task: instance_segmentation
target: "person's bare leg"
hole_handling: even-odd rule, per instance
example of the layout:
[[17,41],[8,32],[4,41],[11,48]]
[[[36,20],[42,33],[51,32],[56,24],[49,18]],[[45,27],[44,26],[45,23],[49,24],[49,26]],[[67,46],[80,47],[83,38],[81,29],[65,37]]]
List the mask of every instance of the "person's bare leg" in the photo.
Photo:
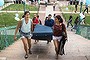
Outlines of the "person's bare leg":
[[55,48],[56,54],[56,58],[58,58],[58,41],[57,40],[53,40]]
[[24,47],[25,53],[26,51],[25,58],[28,58],[28,52],[27,43],[27,39],[26,38],[22,38],[22,40]]
[[55,48],[59,49],[58,48],[58,41],[56,40],[53,41]]
[[29,54],[33,54],[31,52],[31,39],[26,40],[28,41],[29,53]]

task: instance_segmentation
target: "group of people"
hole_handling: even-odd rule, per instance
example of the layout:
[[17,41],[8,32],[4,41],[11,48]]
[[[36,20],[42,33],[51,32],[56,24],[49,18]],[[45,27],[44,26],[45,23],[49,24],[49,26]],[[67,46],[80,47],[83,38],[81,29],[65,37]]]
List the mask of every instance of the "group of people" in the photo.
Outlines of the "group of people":
[[[75,14],[77,12],[78,6],[78,1],[75,0]],[[85,8],[83,12],[83,14],[84,14],[86,10],[88,14],[88,3],[87,5],[86,3]]]
[[[41,24],[41,20],[39,19],[39,15],[34,14],[34,18],[32,19],[30,19],[30,15],[29,11],[25,11],[23,18],[19,21],[15,31],[14,40],[16,40],[16,35],[19,29],[20,29],[20,33],[21,39],[23,43],[25,52],[26,52],[25,57],[26,58],[28,58],[28,53],[31,54],[32,54],[31,49],[31,36],[32,38],[31,32],[33,32],[33,28],[34,29],[36,24]],[[52,16],[50,13],[47,18],[45,20],[45,24],[44,25],[51,27],[53,30],[53,40],[55,48],[56,54],[57,59],[59,54],[62,55],[64,54],[64,48],[65,42],[67,39],[67,34],[65,25],[63,24],[63,20],[61,16],[60,15],[56,15],[54,20],[51,18]],[[62,46],[62,50],[60,47],[62,42],[63,43]],[[47,40],[48,42],[47,43],[51,42],[48,40]],[[37,41],[36,39],[35,43]]]
[[71,23],[71,28],[72,26],[71,31],[74,29],[76,30],[77,28],[77,26],[80,22],[79,17],[78,15],[74,21],[74,26],[72,23],[73,18],[72,14],[71,14],[68,21],[67,22],[67,29]]

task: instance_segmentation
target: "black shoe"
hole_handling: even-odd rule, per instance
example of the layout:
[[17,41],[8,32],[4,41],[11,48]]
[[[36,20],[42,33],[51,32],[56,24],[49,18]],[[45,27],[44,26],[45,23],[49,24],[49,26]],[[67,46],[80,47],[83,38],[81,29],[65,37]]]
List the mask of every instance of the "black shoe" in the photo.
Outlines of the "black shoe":
[[58,59],[58,54],[56,54],[56,59]]
[[60,51],[59,54],[62,55],[60,56],[65,55],[64,50]]
[[29,50],[29,54],[32,54],[31,50]]
[[58,53],[62,56],[64,54],[62,53]]
[[73,31],[73,29],[70,30]]
[[28,54],[25,54],[25,59],[29,58],[28,57]]

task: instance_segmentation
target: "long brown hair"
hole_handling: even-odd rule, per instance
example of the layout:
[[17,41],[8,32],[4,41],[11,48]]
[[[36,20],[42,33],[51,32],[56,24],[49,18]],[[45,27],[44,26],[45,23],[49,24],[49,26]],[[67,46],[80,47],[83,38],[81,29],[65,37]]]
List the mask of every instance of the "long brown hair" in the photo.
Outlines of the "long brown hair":
[[59,23],[63,23],[63,20],[61,16],[59,15],[56,16],[56,17],[59,21]]

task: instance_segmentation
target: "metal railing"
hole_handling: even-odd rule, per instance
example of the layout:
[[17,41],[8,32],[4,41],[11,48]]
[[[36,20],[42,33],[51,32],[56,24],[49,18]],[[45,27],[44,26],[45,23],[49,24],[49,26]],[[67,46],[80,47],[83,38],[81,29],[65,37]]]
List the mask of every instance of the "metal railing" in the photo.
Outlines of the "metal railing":
[[[7,47],[13,43],[14,43],[14,34],[16,26],[9,26],[11,27],[0,28],[0,50],[1,50]],[[17,34],[18,39],[19,38],[19,34]]]
[[79,25],[76,31],[76,34],[78,34],[88,39],[90,39],[90,26],[83,25]]

